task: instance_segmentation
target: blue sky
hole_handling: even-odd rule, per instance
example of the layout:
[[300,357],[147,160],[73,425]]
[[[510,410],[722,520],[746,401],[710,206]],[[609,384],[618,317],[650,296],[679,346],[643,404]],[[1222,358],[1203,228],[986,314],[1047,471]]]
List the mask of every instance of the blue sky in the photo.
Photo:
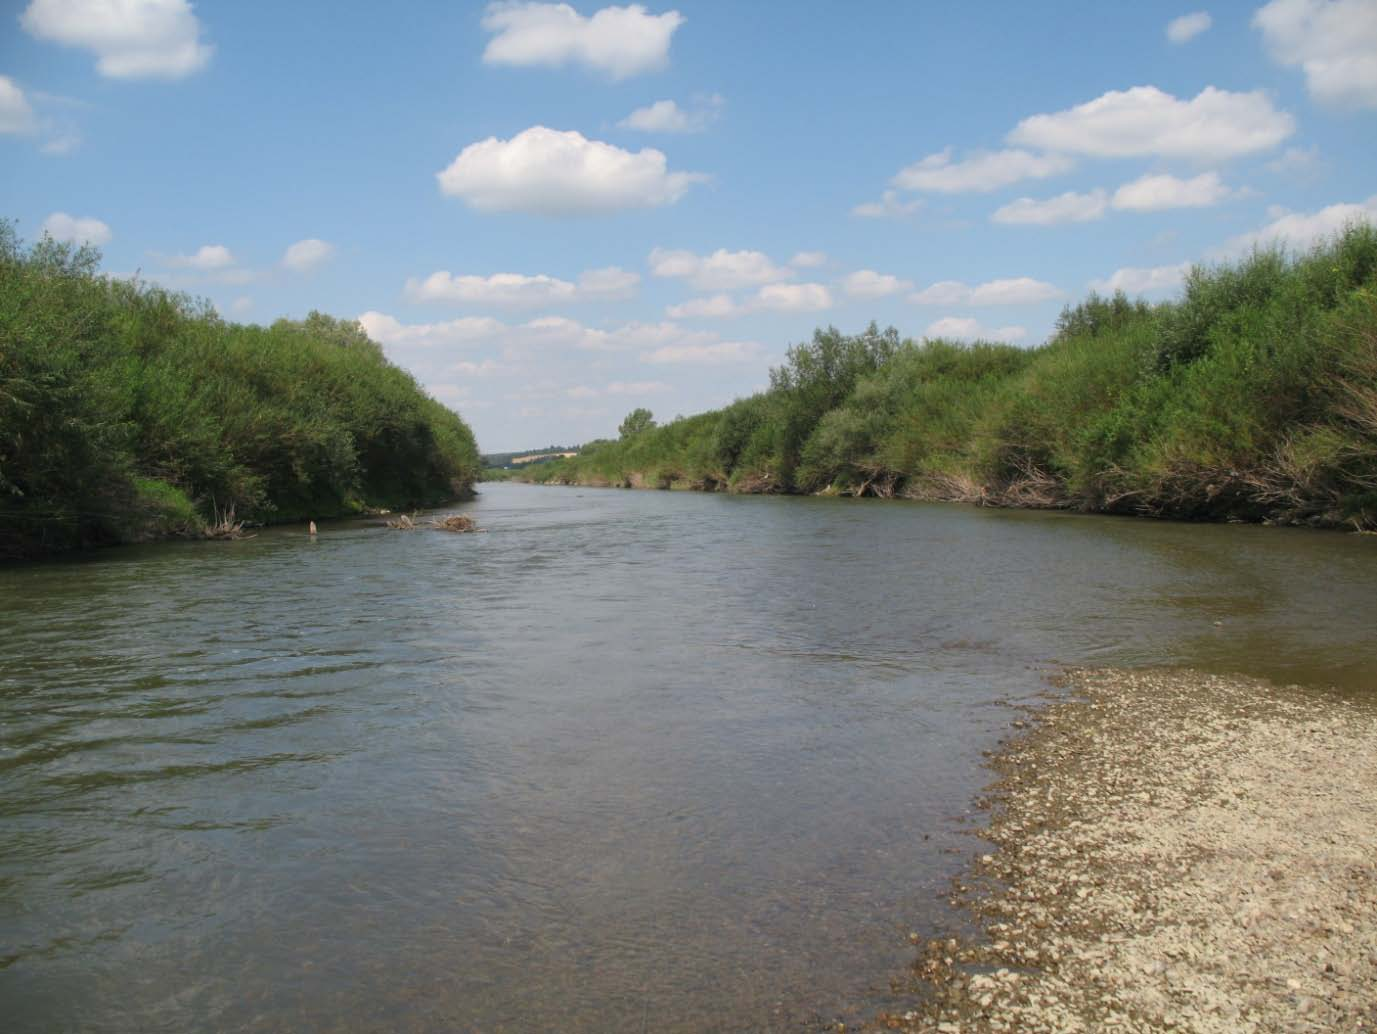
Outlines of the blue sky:
[[1061,307],[1095,287],[1168,298],[1190,263],[1218,261],[1269,239],[1300,247],[1356,218],[1377,218],[1377,0],[1289,0],[1220,4],[673,3],[600,8],[594,4],[187,3],[183,0],[35,0],[0,5],[0,210],[31,240],[45,232],[100,244],[110,273],[133,274],[209,299],[228,319],[263,322],[316,309],[361,320],[392,357],[473,424],[482,447],[493,451],[611,435],[627,410],[645,404],[663,419],[719,405],[763,387],[786,348],[828,323],[852,332],[875,320],[908,336],[994,337],[1030,346],[1045,339]]

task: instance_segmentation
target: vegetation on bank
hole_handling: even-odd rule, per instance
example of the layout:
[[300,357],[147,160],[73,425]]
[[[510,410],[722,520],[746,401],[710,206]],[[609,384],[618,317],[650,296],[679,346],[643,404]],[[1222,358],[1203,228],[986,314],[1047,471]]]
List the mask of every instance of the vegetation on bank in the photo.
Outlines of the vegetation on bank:
[[140,282],[97,275],[98,252],[45,239],[26,248],[8,223],[0,223],[0,558],[29,555],[89,545],[203,532],[208,525],[233,519],[268,522],[346,514],[374,506],[398,508],[443,501],[468,491],[481,467],[471,430],[458,416],[426,395],[410,375],[390,364],[357,324],[314,313],[302,321],[281,320],[268,327],[226,323],[206,304]]
[[901,341],[896,331],[872,328],[852,337],[829,328],[791,350],[766,391],[721,409],[656,427],[646,413],[616,439],[589,443],[578,456],[521,473],[529,481],[719,490],[890,496],[1206,519],[1258,520],[1377,527],[1377,229],[1357,225],[1303,256],[1265,249],[1233,264],[1195,268],[1179,301],[1156,304],[1094,295],[1063,311],[1051,340],[1040,347]]

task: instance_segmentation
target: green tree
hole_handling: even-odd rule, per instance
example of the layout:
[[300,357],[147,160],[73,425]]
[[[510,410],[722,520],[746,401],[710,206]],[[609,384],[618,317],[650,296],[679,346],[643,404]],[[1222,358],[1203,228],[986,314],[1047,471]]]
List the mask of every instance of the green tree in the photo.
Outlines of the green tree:
[[623,441],[637,436],[656,427],[652,412],[645,408],[637,408],[626,417],[619,427],[619,435]]

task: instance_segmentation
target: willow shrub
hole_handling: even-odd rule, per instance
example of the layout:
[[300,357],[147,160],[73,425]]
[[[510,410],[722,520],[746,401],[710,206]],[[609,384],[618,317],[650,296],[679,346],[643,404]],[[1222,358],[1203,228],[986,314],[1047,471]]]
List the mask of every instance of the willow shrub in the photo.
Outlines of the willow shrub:
[[1192,270],[1180,300],[1159,305],[1094,295],[1063,312],[1050,341],[1032,349],[939,341],[901,342],[893,330],[846,336],[831,328],[789,351],[786,363],[772,373],[770,390],[713,412],[646,431],[630,441],[606,442],[540,472],[542,479],[656,484],[670,475],[748,490],[931,493],[931,485],[956,484],[954,495],[998,501],[1213,519],[1268,519],[1377,527],[1377,230],[1359,224],[1301,255],[1262,249],[1235,262]]
[[45,239],[26,249],[8,224],[0,224],[0,556],[24,555],[82,545],[188,532],[232,506],[241,520],[266,521],[345,514],[369,505],[402,506],[448,499],[470,487],[480,468],[473,437],[463,420],[424,394],[411,376],[390,364],[356,324],[313,313],[304,321],[280,321],[267,328],[226,323],[208,306],[149,285],[98,275],[99,254]]

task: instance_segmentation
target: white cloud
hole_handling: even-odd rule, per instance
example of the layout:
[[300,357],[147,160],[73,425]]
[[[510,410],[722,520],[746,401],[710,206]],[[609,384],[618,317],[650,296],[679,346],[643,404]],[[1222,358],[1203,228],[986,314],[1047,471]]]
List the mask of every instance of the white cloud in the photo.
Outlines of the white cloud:
[[893,179],[893,185],[902,189],[948,193],[971,192],[989,192],[1025,179],[1042,179],[1069,171],[1074,165],[1074,160],[1063,154],[1035,154],[1024,150],[978,151],[959,161],[952,161],[953,150],[949,147],[901,170]]
[[385,346],[428,348],[450,346],[465,346],[494,339],[503,333],[508,327],[499,321],[488,317],[466,317],[444,322],[420,324],[403,324],[393,316],[375,311],[368,311],[359,316],[358,320],[370,338]]
[[99,246],[106,244],[112,239],[113,235],[109,226],[100,220],[92,217],[74,217],[64,212],[54,212],[46,218],[42,226],[42,231],[58,241]]
[[789,261],[789,265],[798,268],[813,268],[820,267],[826,264],[828,260],[827,253],[820,251],[799,251]]
[[1188,42],[1209,29],[1212,25],[1212,19],[1209,13],[1204,11],[1199,11],[1177,17],[1170,21],[1166,29],[1166,36],[1171,43],[1179,45]]
[[334,245],[318,239],[310,238],[296,242],[287,248],[282,259],[282,266],[297,272],[306,272],[317,267],[332,257],[335,251]]
[[623,7],[606,7],[585,18],[568,4],[516,2],[489,4],[482,20],[483,29],[495,34],[482,53],[485,64],[560,67],[573,62],[604,72],[616,80],[666,66],[672,35],[685,19],[676,10],[653,16],[639,3]]
[[877,298],[913,289],[913,284],[909,281],[900,279],[892,275],[879,273],[872,270],[860,270],[847,275],[842,282],[842,287],[845,294],[854,298]]
[[462,198],[479,211],[521,211],[545,215],[571,215],[660,206],[676,203],[693,183],[707,179],[701,174],[668,171],[664,153],[650,147],[634,153],[601,141],[591,140],[574,131],[563,132],[536,125],[507,140],[491,137],[465,147],[450,165],[436,176],[443,194]]
[[884,190],[880,201],[860,203],[851,209],[853,215],[864,218],[904,218],[914,214],[924,205],[920,199],[901,200],[897,190]]
[[911,303],[926,305],[951,305],[960,304],[982,306],[1032,304],[1063,298],[1065,294],[1052,284],[1027,277],[991,280],[971,287],[959,281],[940,281],[909,297]]
[[1295,250],[1304,250],[1356,223],[1369,223],[1377,225],[1377,194],[1362,202],[1334,204],[1313,213],[1272,213],[1275,217],[1272,222],[1256,231],[1233,238],[1217,253],[1222,256],[1237,255],[1257,246],[1281,245]]
[[985,328],[978,320],[968,317],[946,317],[933,322],[926,328],[925,337],[932,339],[939,338],[951,340],[972,341],[980,340],[1010,343],[1025,338],[1027,331],[1023,326],[1007,326],[996,328]]
[[214,49],[200,41],[201,25],[187,0],[33,0],[19,19],[24,29],[37,38],[90,51],[96,55],[98,72],[109,78],[182,78],[206,66]]
[[1295,147],[1286,149],[1278,158],[1266,164],[1265,169],[1279,175],[1305,176],[1314,174],[1322,165],[1318,146],[1314,145],[1307,149]]
[[80,135],[75,133],[65,133],[45,141],[40,147],[40,152],[46,155],[64,157],[74,154],[79,148],[82,142]]
[[1066,222],[1087,222],[1102,218],[1109,204],[1109,199],[1105,191],[1098,189],[1085,194],[1068,192],[1046,200],[1036,200],[1028,197],[1020,198],[997,209],[990,217],[993,222],[1020,225],[1050,225]]
[[933,305],[945,305],[966,304],[969,300],[971,288],[961,281],[938,281],[925,289],[910,296],[908,300],[914,304]]
[[1236,193],[1222,183],[1217,172],[1208,172],[1189,179],[1181,179],[1167,174],[1147,175],[1120,187],[1113,196],[1112,204],[1115,209],[1145,212],[1187,207],[1208,207],[1234,197]]
[[1034,115],[1021,121],[1008,137],[1011,143],[1054,151],[1104,157],[1156,156],[1200,160],[1221,160],[1271,149],[1295,132],[1295,120],[1288,114],[1274,108],[1268,96],[1260,91],[1241,93],[1207,87],[1192,100],[1181,100],[1153,86],[1141,86],[1122,91],[1110,91],[1091,101],[1058,113]]
[[833,302],[830,292],[824,285],[816,283],[790,284],[779,283],[762,286],[751,303],[752,307],[766,310],[799,312],[818,311],[831,307]]
[[729,341],[703,345],[664,346],[642,356],[643,360],[650,363],[669,364],[717,364],[749,361],[758,357],[762,351],[762,346],[755,342]]
[[494,360],[489,359],[478,362],[465,360],[454,363],[449,368],[449,372],[476,377],[484,377],[506,372],[510,369]]
[[236,260],[231,251],[225,246],[217,244],[215,245],[204,245],[191,255],[178,255],[169,257],[168,261],[171,266],[179,268],[189,268],[204,271],[222,270],[235,265]]
[[36,126],[33,111],[23,91],[8,77],[0,75],[0,134],[19,134],[32,132]]
[[1377,5],[1370,0],[1273,0],[1257,11],[1252,24],[1262,31],[1266,47],[1276,61],[1287,66],[1300,65],[1305,73],[1308,92],[1319,102],[1342,107],[1377,108]]
[[693,133],[702,132],[718,118],[725,102],[721,96],[715,94],[705,98],[692,109],[687,110],[678,106],[674,100],[659,100],[650,105],[635,110],[617,124],[619,128],[648,132],[673,133]]
[[671,390],[670,385],[657,381],[642,381],[630,382],[614,381],[607,385],[605,390],[606,394],[616,396],[658,394]]
[[406,297],[414,301],[509,306],[537,306],[579,301],[624,299],[633,295],[640,278],[638,274],[625,271],[616,266],[583,272],[577,284],[544,274],[530,275],[510,273],[498,273],[487,276],[467,275],[455,276],[448,271],[438,271],[422,280],[408,279],[405,286]]
[[978,285],[972,289],[968,303],[977,306],[986,306],[1028,304],[1043,302],[1063,297],[1063,293],[1052,284],[1027,277],[992,280]]
[[[687,330],[671,322],[651,323],[634,322],[610,329],[593,328],[563,316],[546,316],[513,325],[490,317],[467,317],[435,323],[405,324],[390,315],[370,310],[358,317],[368,335],[391,351],[411,360],[425,362],[424,352],[479,346],[500,349],[506,359],[524,359],[530,352],[566,349],[602,352],[620,352],[667,347],[696,347],[719,343],[719,336],[711,332]],[[503,369],[487,360],[480,363],[461,363],[448,367],[450,371],[481,375]]]
[[1110,294],[1121,291],[1130,296],[1171,290],[1180,286],[1191,267],[1190,263],[1153,267],[1126,267],[1118,269],[1107,279],[1090,281],[1090,289],[1101,293]]
[[744,310],[729,294],[716,294],[709,296],[693,298],[681,303],[667,307],[666,314],[672,319],[695,318],[722,318],[740,315]]
[[591,399],[599,396],[600,392],[596,389],[586,386],[581,385],[567,389],[565,393],[569,398],[580,399]]
[[639,274],[614,266],[585,271],[580,275],[578,283],[578,297],[588,300],[625,300],[634,297],[641,279]]
[[240,296],[233,300],[230,307],[231,312],[237,315],[243,315],[252,309],[253,305],[253,299],[247,296]]
[[777,265],[764,253],[750,250],[734,251],[719,249],[703,257],[686,250],[669,250],[656,247],[651,253],[648,260],[652,274],[658,277],[687,279],[696,289],[704,291],[730,290],[787,279],[793,276],[792,270]]
[[484,277],[473,275],[454,276],[448,271],[438,271],[422,280],[408,279],[405,288],[406,297],[414,301],[530,306],[572,301],[577,291],[573,283],[542,274],[532,276],[510,273],[499,273]]

